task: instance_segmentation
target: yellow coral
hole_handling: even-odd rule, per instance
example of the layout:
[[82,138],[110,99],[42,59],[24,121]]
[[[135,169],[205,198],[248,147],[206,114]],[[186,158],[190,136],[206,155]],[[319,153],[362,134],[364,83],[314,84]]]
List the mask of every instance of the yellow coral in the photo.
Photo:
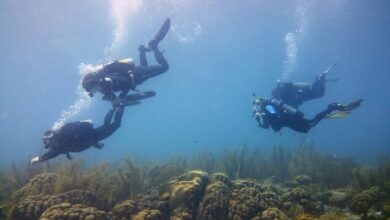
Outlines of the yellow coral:
[[307,175],[299,175],[294,177],[294,181],[295,181],[300,185],[307,185],[313,183],[313,181],[311,177]]
[[316,218],[309,214],[305,213],[304,214],[298,215],[296,218],[296,220],[318,220],[318,218]]
[[282,211],[277,208],[268,208],[268,209],[262,212],[261,217],[262,220],[289,220],[289,219]]
[[231,186],[231,182],[229,178],[226,174],[222,173],[215,173],[211,175],[210,180],[212,183],[215,182],[219,181],[224,183],[225,184],[230,187]]
[[134,216],[133,220],[159,220],[163,219],[161,212],[158,210],[154,209],[148,210],[150,209],[146,209],[141,211]]
[[115,220],[125,219],[129,219],[139,210],[135,201],[131,200],[127,200],[123,202],[114,206],[114,207],[112,210],[112,219]]
[[208,175],[206,172],[198,170],[194,170],[186,173],[174,179],[170,183],[170,195],[169,204],[172,211],[179,208],[185,208],[189,210],[189,213],[193,214],[195,209],[196,209],[201,197],[202,197],[205,189],[206,184],[208,180]]
[[9,214],[11,219],[36,219],[47,209],[55,205],[67,203],[72,204],[82,204],[99,208],[103,208],[103,202],[93,193],[87,191],[79,190],[73,190],[71,191],[51,196],[47,195],[38,195],[30,196],[19,202],[13,209]]
[[233,190],[229,199],[229,204],[228,215],[229,219],[250,219],[256,216],[258,212],[268,208],[268,201],[267,203],[268,198],[262,194],[266,190],[260,184],[254,181],[250,180],[238,180],[234,182]]
[[75,219],[96,220],[104,220],[108,219],[106,212],[97,209],[93,207],[87,207],[83,205],[79,204],[75,205],[71,205],[70,203],[61,203],[63,204],[56,205],[51,207],[44,212],[40,218],[40,220],[64,219]]
[[54,173],[44,173],[37,175],[28,182],[25,186],[18,190],[14,193],[14,199],[17,201],[32,195],[38,195],[42,194],[46,195],[53,194],[55,190],[56,185],[58,182],[58,175]]
[[207,186],[205,195],[199,206],[198,213],[198,219],[207,220],[223,220],[227,218],[229,199],[228,199],[230,194],[228,186],[224,183],[220,181],[215,182]]
[[378,200],[378,198],[380,194],[380,188],[378,187],[371,187],[371,188],[355,195],[352,197],[351,202],[350,208],[354,213],[363,215],[365,219],[366,216],[367,218],[367,213],[370,208],[370,207],[374,205],[375,200]]
[[385,216],[390,216],[390,201],[388,201],[384,204],[383,208],[383,212]]
[[324,214],[319,217],[320,220],[348,220],[349,218],[345,215],[340,213],[332,212],[328,212]]

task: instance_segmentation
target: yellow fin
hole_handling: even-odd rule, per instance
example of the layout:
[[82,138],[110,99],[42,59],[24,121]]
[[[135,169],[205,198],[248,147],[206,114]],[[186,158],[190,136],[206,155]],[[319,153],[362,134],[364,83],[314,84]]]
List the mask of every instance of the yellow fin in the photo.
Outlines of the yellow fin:
[[341,118],[345,117],[350,115],[352,113],[349,111],[342,111],[344,112],[333,113],[335,114],[330,114],[326,115],[326,118],[332,119]]
[[123,59],[117,61],[120,63],[131,64],[135,63],[134,62],[132,58],[126,58],[128,59]]

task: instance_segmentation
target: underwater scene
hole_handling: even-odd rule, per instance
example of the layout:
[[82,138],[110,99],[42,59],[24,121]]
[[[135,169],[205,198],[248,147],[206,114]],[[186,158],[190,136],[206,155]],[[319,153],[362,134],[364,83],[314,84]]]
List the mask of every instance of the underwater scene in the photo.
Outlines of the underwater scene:
[[1,0],[0,5],[0,159],[0,219],[13,220],[254,220],[390,220],[390,66],[390,1],[384,0],[244,0],[85,0],[81,1],[37,0]]

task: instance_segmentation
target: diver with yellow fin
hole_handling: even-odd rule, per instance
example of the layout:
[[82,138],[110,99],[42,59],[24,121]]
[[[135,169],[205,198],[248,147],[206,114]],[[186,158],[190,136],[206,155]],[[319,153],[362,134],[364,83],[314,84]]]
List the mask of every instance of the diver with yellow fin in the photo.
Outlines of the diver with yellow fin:
[[[89,94],[92,97],[95,93],[99,92],[103,94],[103,100],[107,100],[112,101],[116,100],[113,104],[121,102],[123,100],[127,100],[126,95],[131,90],[137,91],[136,86],[141,84],[148,79],[166,72],[170,68],[162,53],[158,48],[159,42],[163,40],[170,28],[170,19],[167,18],[154,38],[148,42],[148,48],[141,44],[138,49],[140,54],[140,65],[136,66],[131,58],[111,62],[103,65],[97,71],[86,74],[82,80],[82,84],[84,88]],[[155,58],[158,64],[156,65],[148,65],[146,57],[146,52],[153,52]],[[115,93],[120,91],[119,98],[118,98]]]
[[[344,117],[348,115],[353,110],[359,107],[364,99],[360,99],[347,105],[343,105],[338,103],[333,103],[328,105],[327,109],[317,114],[314,118],[310,119],[304,118],[304,114],[300,111],[285,103],[276,99],[265,99],[257,97],[253,104],[253,114],[258,124],[258,126],[267,129],[270,127],[276,132],[280,131],[283,127],[287,127],[301,133],[306,133],[323,119],[326,118],[335,118]],[[340,111],[339,113],[331,114],[335,111]]]

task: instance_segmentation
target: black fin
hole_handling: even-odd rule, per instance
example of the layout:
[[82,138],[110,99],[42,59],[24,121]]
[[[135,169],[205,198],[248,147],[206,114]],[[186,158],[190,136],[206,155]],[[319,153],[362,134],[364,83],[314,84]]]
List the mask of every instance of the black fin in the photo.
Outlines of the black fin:
[[360,100],[357,100],[345,106],[345,110],[348,111],[354,110],[355,109],[359,107],[360,107],[361,103],[362,103],[363,99],[358,99]]
[[333,69],[336,65],[336,63],[333,63],[333,64],[329,66],[326,70],[323,71],[324,74],[326,74]]
[[128,106],[132,106],[137,105],[142,103],[139,101],[126,101],[122,103],[124,104],[123,105],[127,107]]
[[164,22],[155,36],[152,40],[148,42],[149,48],[150,49],[156,49],[160,41],[164,39],[166,35],[170,28],[170,18],[167,18]]
[[73,159],[69,153],[70,152],[66,153],[67,160],[68,159],[70,160]]
[[100,150],[101,149],[104,147],[104,144],[100,143],[97,143],[93,146]]
[[125,100],[127,104],[127,102],[131,102],[140,100],[152,97],[156,95],[156,92],[152,91],[146,91],[144,92],[139,92],[135,94],[127,95],[124,100]]
[[170,28],[170,24],[171,24],[170,18],[167,18],[162,25],[158,32],[155,36],[153,40],[158,44],[158,42],[159,42],[164,39],[166,35]]

